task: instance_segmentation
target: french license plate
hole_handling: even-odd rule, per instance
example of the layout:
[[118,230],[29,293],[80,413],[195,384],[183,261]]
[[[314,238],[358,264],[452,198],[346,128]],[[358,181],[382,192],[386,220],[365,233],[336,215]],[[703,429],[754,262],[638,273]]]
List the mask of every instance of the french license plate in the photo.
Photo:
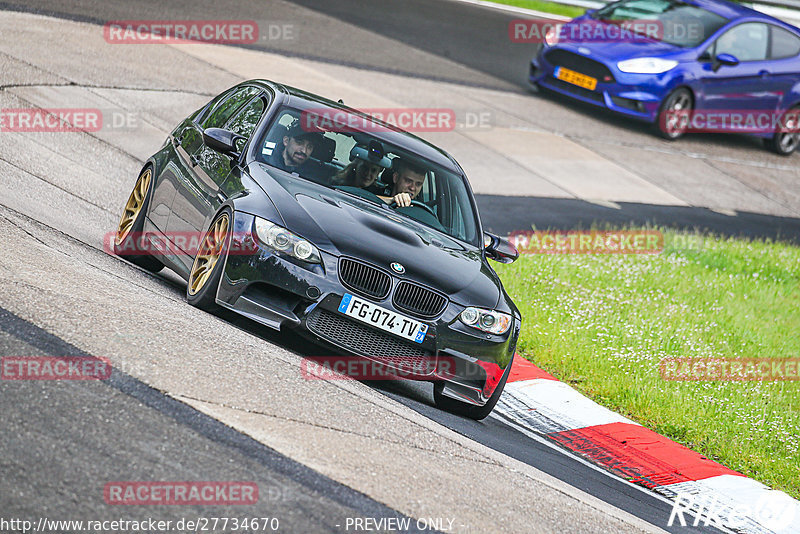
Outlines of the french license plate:
[[428,325],[379,306],[352,295],[345,293],[338,308],[339,311],[360,321],[417,343],[422,343],[427,333]]
[[597,83],[597,79],[562,67],[557,67],[555,71],[555,77],[561,80],[586,89],[595,90]]

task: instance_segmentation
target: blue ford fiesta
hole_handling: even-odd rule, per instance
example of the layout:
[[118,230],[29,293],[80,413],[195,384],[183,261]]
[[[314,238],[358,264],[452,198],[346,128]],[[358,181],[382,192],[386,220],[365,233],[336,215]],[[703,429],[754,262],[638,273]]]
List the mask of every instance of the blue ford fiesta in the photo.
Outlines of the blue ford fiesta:
[[539,52],[530,64],[529,81],[535,87],[564,95],[651,123],[663,138],[673,140],[692,130],[691,116],[718,111],[769,114],[774,120],[755,130],[724,129],[720,131],[742,131],[762,137],[770,148],[782,155],[790,155],[800,143],[797,117],[800,112],[800,30],[779,20],[739,5],[720,0],[622,0],[585,14],[548,33]]

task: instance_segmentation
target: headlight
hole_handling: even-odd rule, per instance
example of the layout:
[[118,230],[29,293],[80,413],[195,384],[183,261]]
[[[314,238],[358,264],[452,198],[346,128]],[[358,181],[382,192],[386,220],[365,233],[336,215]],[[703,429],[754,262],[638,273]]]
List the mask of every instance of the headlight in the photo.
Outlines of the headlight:
[[548,27],[545,33],[544,40],[544,44],[547,46],[555,46],[559,41],[559,35],[562,25],[558,24],[553,25]]
[[321,258],[318,249],[309,242],[286,229],[280,226],[259,217],[255,217],[255,232],[257,237],[263,244],[272,249],[286,254],[297,259],[310,263],[321,263]]
[[471,307],[469,307],[462,311],[459,317],[464,324],[483,331],[494,334],[503,334],[510,328],[511,322],[511,318],[509,315],[495,311]]
[[627,73],[650,74],[657,74],[664,73],[678,65],[678,61],[658,58],[636,58],[618,62],[617,65],[620,71]]

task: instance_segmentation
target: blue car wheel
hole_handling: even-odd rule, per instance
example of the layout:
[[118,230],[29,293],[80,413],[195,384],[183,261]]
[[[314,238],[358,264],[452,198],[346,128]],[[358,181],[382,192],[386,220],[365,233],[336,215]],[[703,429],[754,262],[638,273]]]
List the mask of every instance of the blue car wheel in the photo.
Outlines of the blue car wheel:
[[688,129],[690,119],[693,108],[693,98],[691,92],[685,88],[678,88],[667,96],[662,102],[655,124],[656,130],[661,137],[668,140],[675,140],[681,137]]
[[766,140],[767,146],[779,155],[788,156],[792,154],[800,144],[800,106],[795,106],[785,114],[781,123],[781,131],[776,132],[772,138]]

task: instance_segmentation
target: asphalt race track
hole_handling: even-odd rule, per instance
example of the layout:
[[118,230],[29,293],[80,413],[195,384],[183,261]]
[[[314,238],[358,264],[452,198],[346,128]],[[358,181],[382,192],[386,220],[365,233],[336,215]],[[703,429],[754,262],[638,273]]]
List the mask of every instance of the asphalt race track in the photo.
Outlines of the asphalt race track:
[[[183,283],[169,270],[154,276],[103,251],[103,237],[113,229],[142,162],[178,121],[220,91],[247,77],[274,78],[358,106],[451,106],[461,121],[483,114],[489,122],[473,129],[462,123],[455,131],[420,134],[452,152],[469,174],[486,228],[501,233],[532,227],[574,228],[599,223],[652,223],[685,228],[706,228],[719,233],[798,240],[800,229],[800,156],[778,158],[747,136],[694,135],[675,143],[662,142],[641,125],[553,98],[529,94],[523,82],[531,47],[509,43],[506,28],[515,15],[444,0],[211,2],[36,1],[0,4],[0,108],[83,106],[126,113],[137,119],[128,126],[90,133],[0,133],[0,355],[93,355],[114,361],[112,378],[103,382],[0,382],[0,403],[4,424],[0,444],[0,518],[101,519],[127,518],[278,517],[281,532],[347,532],[352,518],[430,518],[432,528],[445,532],[692,532],[712,529],[667,526],[671,504],[525,434],[495,416],[476,423],[434,409],[430,384],[306,381],[299,372],[301,357],[321,351],[288,332],[279,334],[230,314],[208,315],[187,305]],[[109,46],[100,26],[111,19],[216,19],[293,25],[296,37],[242,46],[190,45]],[[103,502],[103,484],[121,480],[244,480],[258,483],[261,499],[253,506],[118,507]]]

